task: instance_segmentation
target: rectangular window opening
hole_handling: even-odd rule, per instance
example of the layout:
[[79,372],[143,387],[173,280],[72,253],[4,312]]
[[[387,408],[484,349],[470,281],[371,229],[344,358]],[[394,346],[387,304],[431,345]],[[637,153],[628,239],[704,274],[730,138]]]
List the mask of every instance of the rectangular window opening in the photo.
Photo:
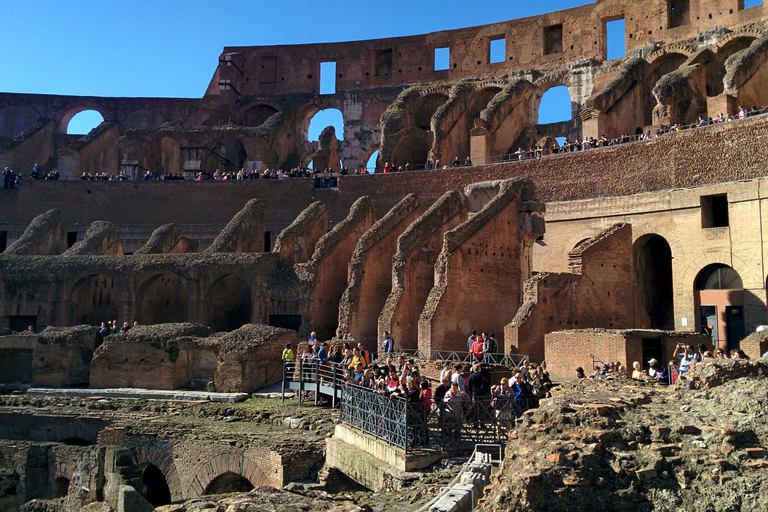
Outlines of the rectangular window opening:
[[266,253],[271,252],[272,248],[271,235],[271,231],[265,231],[264,234],[264,252]]
[[690,24],[690,5],[689,0],[668,0],[668,22],[669,28],[674,28]]
[[392,72],[392,49],[387,49],[385,50],[377,50],[376,53],[375,68],[375,72],[376,76],[390,76]]
[[262,56],[260,62],[260,83],[277,83],[277,76],[278,58],[275,56]]
[[434,70],[436,71],[449,69],[450,53],[450,47],[442,47],[440,48],[435,48],[434,53]]
[[747,9],[749,8],[763,5],[763,1],[761,0],[744,0],[744,4],[743,9]]
[[77,234],[76,230],[71,232],[67,232],[67,247],[70,248],[76,243],[77,243]]
[[336,94],[336,62],[321,62],[320,67],[320,94]]
[[606,51],[607,60],[612,60],[625,57],[626,53],[625,26],[625,18],[605,22],[606,43],[607,46]]
[[0,231],[0,252],[4,252],[7,247],[8,237],[8,232],[6,231]]
[[700,199],[701,208],[702,228],[726,227],[729,226],[728,204],[727,195],[714,195],[712,196],[702,196]]
[[490,40],[489,57],[489,63],[498,63],[505,62],[506,58],[506,52],[505,37]]
[[563,53],[563,27],[562,23],[557,25],[549,26],[544,28],[544,53],[547,54]]

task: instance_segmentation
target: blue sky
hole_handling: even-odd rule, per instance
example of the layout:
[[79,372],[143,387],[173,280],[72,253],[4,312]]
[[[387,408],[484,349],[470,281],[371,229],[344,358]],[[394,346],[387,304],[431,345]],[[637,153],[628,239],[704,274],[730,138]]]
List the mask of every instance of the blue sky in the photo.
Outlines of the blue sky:
[[0,92],[136,97],[201,97],[215,71],[218,56],[224,46],[241,46],[345,41],[411,35],[491,23],[540,14],[589,3],[575,0],[554,0],[550,2],[427,0],[417,2],[396,0],[384,2],[356,1],[317,2],[287,0],[280,2],[234,0],[218,3],[208,1],[144,0],[120,1],[114,0],[2,0],[3,23],[0,32]]

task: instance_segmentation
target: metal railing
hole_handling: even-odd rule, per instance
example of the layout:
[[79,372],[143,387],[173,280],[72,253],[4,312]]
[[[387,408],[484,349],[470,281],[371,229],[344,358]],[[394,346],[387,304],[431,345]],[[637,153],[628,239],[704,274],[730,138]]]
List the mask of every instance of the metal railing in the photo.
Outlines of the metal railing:
[[515,419],[521,416],[528,409],[538,407],[539,397],[522,397],[517,400],[488,396],[462,399],[438,403],[409,402],[399,397],[392,398],[375,390],[345,383],[342,390],[340,406],[340,418],[345,424],[407,451],[424,448],[462,447],[477,443],[495,443],[506,440]]
[[[451,361],[472,363],[473,359],[472,353],[463,351],[439,350],[432,351],[427,357],[420,349],[397,349],[391,354],[394,357],[401,355],[408,357],[425,359],[439,361]],[[483,355],[482,362],[491,364],[504,365],[511,369],[519,368],[526,360],[530,360],[529,355],[519,354],[489,353]],[[379,353],[379,358],[387,354]]]
[[[499,469],[503,460],[503,444],[488,444],[480,443],[475,445],[474,449],[468,460],[463,464],[461,469],[449,484],[440,488],[438,494],[423,506],[416,510],[416,512],[427,512],[431,511],[431,507],[447,494],[453,491],[453,487],[461,481],[462,477],[468,470],[469,466],[477,462],[479,458],[486,461],[491,464],[493,469]],[[474,488],[471,488],[472,496],[473,511],[477,508],[477,500],[474,494]],[[498,449],[498,457],[495,458],[490,455]]]

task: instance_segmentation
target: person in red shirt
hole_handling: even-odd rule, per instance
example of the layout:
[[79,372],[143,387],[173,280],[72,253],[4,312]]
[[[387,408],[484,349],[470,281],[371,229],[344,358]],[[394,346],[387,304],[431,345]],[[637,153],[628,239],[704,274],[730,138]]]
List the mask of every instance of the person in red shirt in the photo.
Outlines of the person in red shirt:
[[477,337],[473,343],[471,349],[472,357],[474,362],[481,362],[483,357],[483,349],[484,345],[482,337]]

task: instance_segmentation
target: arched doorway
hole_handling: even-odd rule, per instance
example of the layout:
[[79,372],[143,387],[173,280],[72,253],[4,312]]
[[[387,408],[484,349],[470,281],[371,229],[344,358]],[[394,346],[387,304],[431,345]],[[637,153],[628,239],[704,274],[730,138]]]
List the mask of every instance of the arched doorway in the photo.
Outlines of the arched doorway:
[[727,350],[738,349],[741,341],[744,337],[744,294],[742,280],[737,271],[728,265],[718,263],[705,266],[697,276],[694,283],[694,304],[697,313],[696,324],[697,330],[704,332],[711,333],[713,344]]
[[140,286],[136,302],[136,320],[145,325],[182,322],[188,321],[188,294],[185,286],[177,276],[169,273],[162,273],[149,278]]
[[149,503],[156,507],[167,505],[172,503],[171,493],[164,474],[158,467],[152,464],[148,464],[142,473],[142,479],[145,486],[145,492],[144,496]]
[[431,120],[438,108],[448,101],[449,97],[445,94],[433,93],[435,94],[429,94],[419,99],[414,109],[414,124],[417,128],[428,131],[431,131]]
[[231,472],[225,472],[214,479],[208,484],[203,492],[203,495],[222,494],[236,492],[247,492],[253,489],[253,485],[246,478],[239,474]]
[[634,245],[634,256],[635,278],[637,285],[638,303],[639,309],[636,313],[636,324],[654,329],[674,330],[672,263],[671,248],[665,239],[659,235],[651,234],[639,238]]
[[206,303],[206,314],[209,326],[215,331],[232,331],[251,321],[251,294],[250,289],[243,279],[233,274],[227,274],[214,282],[209,288]]
[[114,282],[109,278],[103,275],[94,275],[81,280],[74,286],[70,297],[71,313],[70,318],[73,325],[85,324],[98,326],[102,322],[117,319],[119,308],[119,295]]

